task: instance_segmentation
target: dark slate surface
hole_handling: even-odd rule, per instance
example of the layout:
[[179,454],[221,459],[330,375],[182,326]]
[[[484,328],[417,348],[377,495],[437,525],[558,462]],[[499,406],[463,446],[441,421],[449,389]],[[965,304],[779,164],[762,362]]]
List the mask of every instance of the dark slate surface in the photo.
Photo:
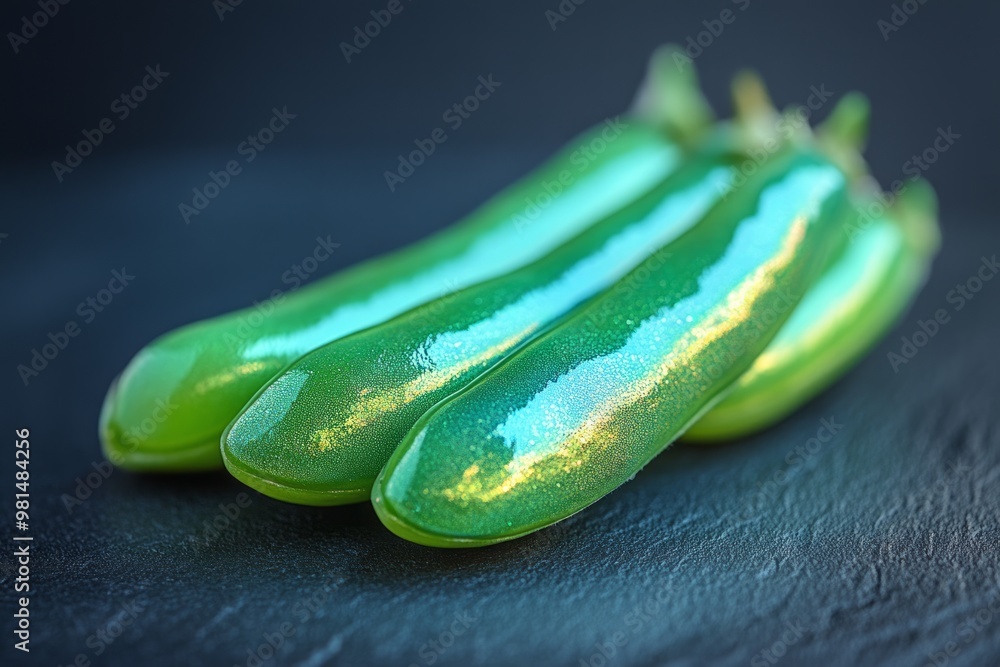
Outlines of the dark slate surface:
[[[988,219],[945,212],[948,236],[930,283],[899,327],[850,374],[786,422],[750,440],[710,449],[676,446],[615,493],[560,525],[513,543],[471,551],[439,551],[408,544],[385,531],[367,505],[327,509],[300,508],[266,499],[221,474],[168,477],[142,476],[115,471],[70,513],[63,502],[100,457],[94,426],[102,395],[113,376],[141,344],[163,329],[267,295],[286,268],[312,250],[316,234],[332,233],[345,252],[325,274],[377,249],[400,244],[438,224],[429,216],[414,216],[413,226],[382,227],[365,208],[383,185],[368,178],[380,164],[278,154],[233,185],[194,226],[181,225],[175,203],[203,167],[198,157],[101,163],[51,197],[51,184],[23,174],[10,175],[7,202],[22,226],[0,244],[8,318],[3,327],[5,429],[32,428],[32,651],[29,659],[11,649],[12,560],[2,559],[3,664],[69,665],[81,655],[95,665],[255,665],[250,655],[270,638],[279,646],[264,665],[569,665],[804,664],[849,665],[995,665],[1000,654],[1000,530],[997,331],[1000,278],[988,284],[958,312],[946,295],[977,272],[981,256],[1000,251],[998,234]],[[125,266],[137,279],[25,388],[12,371],[55,329],[76,316],[76,303],[98,290],[112,269]],[[534,160],[493,151],[490,163],[457,150],[429,174],[420,192],[440,198],[431,210],[451,217],[450,184],[469,184],[461,198],[479,199],[473,183],[500,182]],[[940,307],[953,317],[909,363],[894,373],[885,356]],[[824,419],[842,426],[832,441],[808,450]],[[12,535],[9,486],[0,513],[0,536]],[[206,532],[205,523],[221,519],[243,500],[238,512],[219,533]],[[68,216],[78,223],[54,233],[44,222]],[[13,483],[9,449],[0,478]],[[326,216],[335,198],[340,220]],[[108,645],[97,633],[121,633]]]
[[[20,426],[32,429],[32,653],[13,651],[13,448],[0,457],[0,665],[258,665],[251,655],[270,637],[279,648],[261,665],[748,665],[1000,665],[1000,575],[998,571],[998,280],[958,312],[947,292],[976,274],[983,254],[1000,253],[996,224],[997,88],[998,3],[761,0],[730,2],[625,0],[584,2],[554,31],[545,12],[567,2],[404,2],[405,10],[348,64],[338,45],[387,2],[241,3],[220,21],[212,2],[106,2],[66,4],[21,50],[0,56],[5,85],[0,190],[0,423],[7,438]],[[386,533],[367,506],[320,510],[279,504],[246,490],[223,474],[161,478],[114,472],[70,513],[61,500],[100,463],[96,419],[106,386],[142,344],[172,327],[264,299],[324,236],[341,245],[314,278],[420,238],[464,213],[585,128],[625,109],[651,48],[664,41],[703,40],[727,7],[737,17],[696,56],[707,94],[721,114],[728,114],[727,79],[742,66],[762,71],[779,106],[805,103],[816,85],[840,95],[856,87],[871,96],[874,113],[868,159],[884,184],[908,175],[910,161],[948,127],[962,136],[926,173],[941,195],[946,243],[929,285],[892,335],[843,380],[780,426],[749,440],[714,449],[674,448],[614,494],[559,526],[509,544],[470,552],[437,551],[410,545]],[[237,144],[284,104],[299,117],[189,225],[184,225],[176,206],[237,154]],[[472,92],[478,76],[492,74],[504,85],[390,197],[381,174],[442,122],[442,111]],[[158,63],[171,75],[61,184],[49,164],[110,112],[109,103]],[[14,369],[72,319],[82,331],[28,387]],[[885,357],[940,307],[953,319],[896,374]],[[76,308],[123,266],[137,278],[89,323]],[[13,0],[0,7],[4,35],[38,10],[38,0]],[[802,456],[825,419],[844,425],[833,440]],[[205,522],[226,523],[221,509],[246,499],[226,529],[206,535]]]

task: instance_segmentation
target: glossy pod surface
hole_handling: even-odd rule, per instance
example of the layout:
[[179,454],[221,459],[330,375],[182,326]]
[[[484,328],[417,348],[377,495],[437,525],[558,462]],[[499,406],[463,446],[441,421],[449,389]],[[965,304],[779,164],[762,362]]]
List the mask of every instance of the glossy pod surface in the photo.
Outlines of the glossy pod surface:
[[683,434],[688,441],[711,441],[741,437],[771,425],[794,411],[841,375],[882,336],[900,316],[924,282],[938,241],[933,190],[924,182],[914,182],[888,210],[853,233],[848,244],[806,294],[777,336],[743,376],[727,391],[725,397]]
[[[292,360],[323,344],[388,319],[450,291],[503,274],[531,262],[610,213],[643,195],[677,167],[681,151],[659,131],[637,118],[628,118],[619,126],[604,124],[578,138],[549,164],[495,197],[458,225],[412,247],[356,267],[297,292],[266,301],[263,305],[183,327],[156,340],[137,354],[110,389],[101,416],[100,432],[106,456],[121,467],[140,470],[178,470],[220,467],[219,439],[225,427],[262,385]],[[565,184],[559,196],[550,195],[552,182]]]
[[397,449],[375,483],[371,499],[384,524],[405,539],[435,546],[476,546],[515,538],[560,520],[591,504],[630,478],[699,416],[752,362],[774,336],[794,306],[786,298],[814,279],[824,252],[839,231],[839,218],[846,204],[845,175],[826,160],[794,150],[771,158],[755,177],[734,192],[693,229],[649,258],[613,287],[423,416]]
[[430,302],[389,321],[325,345],[299,359],[272,380],[238,416],[222,438],[223,461],[232,474],[255,489],[282,500],[321,505],[368,500],[375,478],[397,445],[424,412],[503,358],[529,337],[613,283],[663,245],[690,229],[721,197],[731,183],[736,156],[714,151],[692,159],[640,200],[597,223],[542,258],[521,269]]

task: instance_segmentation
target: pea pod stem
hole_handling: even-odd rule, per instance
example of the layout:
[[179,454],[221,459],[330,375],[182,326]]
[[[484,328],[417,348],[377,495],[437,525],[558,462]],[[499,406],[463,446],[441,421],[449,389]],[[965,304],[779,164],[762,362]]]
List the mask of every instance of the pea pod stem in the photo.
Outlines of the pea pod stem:
[[702,94],[697,79],[696,72],[681,48],[675,45],[666,45],[657,49],[650,59],[645,78],[633,103],[632,112],[638,117],[659,128],[669,136],[676,137],[681,144],[689,147],[698,144],[709,132],[715,116],[710,106]]

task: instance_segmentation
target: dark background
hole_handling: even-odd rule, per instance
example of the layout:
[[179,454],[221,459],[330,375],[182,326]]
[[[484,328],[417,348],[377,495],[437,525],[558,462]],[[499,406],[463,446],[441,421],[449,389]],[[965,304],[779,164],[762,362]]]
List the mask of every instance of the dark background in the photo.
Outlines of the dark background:
[[[975,275],[981,260],[1000,250],[995,218],[1000,7],[996,3],[927,1],[886,41],[876,23],[892,13],[892,2],[763,2],[635,2],[587,0],[553,31],[544,14],[558,2],[412,2],[348,65],[338,46],[387,3],[242,2],[220,20],[210,1],[157,3],[75,1],[65,5],[15,54],[5,38],[0,50],[4,81],[0,264],[4,319],[0,344],[4,430],[32,429],[32,653],[12,650],[13,558],[5,556],[0,569],[4,664],[70,665],[80,653],[95,665],[246,665],[248,654],[288,622],[292,630],[265,665],[446,664],[814,664],[989,665],[1000,659],[998,359],[1000,284],[990,283],[896,374],[885,356],[946,302],[947,290]],[[721,115],[729,115],[728,78],[746,65],[763,72],[779,105],[804,102],[812,85],[868,93],[874,110],[868,159],[883,184],[904,176],[903,165],[949,126],[962,137],[925,173],[941,197],[944,244],[928,286],[891,336],[840,382],[784,423],[756,437],[712,450],[678,446],[657,459],[631,483],[571,520],[517,542],[474,551],[434,551],[401,541],[384,530],[367,505],[319,510],[282,504],[248,491],[249,506],[206,545],[203,526],[245,490],[224,474],[154,478],[116,471],[69,513],[62,501],[101,458],[95,428],[103,392],[140,346],[169,328],[265,299],[289,267],[311,253],[319,234],[342,244],[316,278],[409,242],[452,222],[587,127],[626,109],[654,46],[695,36],[729,7],[737,17],[695,60],[709,98]],[[393,194],[382,175],[488,73],[503,85]],[[187,226],[176,208],[237,154],[236,146],[284,106],[298,117]],[[56,331],[123,266],[137,278],[25,387],[15,371]],[[170,75],[71,173],[58,182],[49,165],[110,113],[108,106],[158,64]],[[832,443],[791,468],[785,459],[831,417],[845,426]],[[13,447],[2,460],[0,534],[13,535]],[[35,2],[12,0],[0,14],[3,34],[21,29],[21,17],[39,11]],[[127,603],[137,616],[99,656],[91,635],[129,617]],[[472,624],[450,643],[448,633],[457,614]],[[784,481],[764,497],[761,486],[784,469]],[[621,632],[611,658],[599,652]]]

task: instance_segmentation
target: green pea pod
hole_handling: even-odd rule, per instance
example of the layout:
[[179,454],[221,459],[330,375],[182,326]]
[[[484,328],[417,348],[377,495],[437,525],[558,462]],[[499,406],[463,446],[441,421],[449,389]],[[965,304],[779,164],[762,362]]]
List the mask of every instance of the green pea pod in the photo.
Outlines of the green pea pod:
[[766,347],[790,312],[788,300],[814,279],[827,248],[836,242],[847,201],[845,175],[834,163],[795,145],[767,161],[754,176],[710,212],[697,226],[650,257],[615,286],[426,413],[402,441],[377,479],[372,492],[373,505],[384,524],[403,538],[433,546],[477,546],[513,539],[556,522],[593,503],[629,479],[697,419]]
[[110,389],[101,413],[100,434],[107,457],[121,467],[137,470],[190,470],[220,467],[219,437],[232,418],[271,377],[299,356],[333,340],[384,321],[450,291],[496,277],[534,261],[595,222],[642,196],[678,167],[682,153],[679,133],[703,127],[711,120],[692,76],[668,64],[662,52],[654,60],[636,113],[622,123],[604,123],[579,137],[546,165],[489,201],[459,224],[412,247],[356,267],[297,292],[267,301],[264,313],[248,309],[190,325],[158,338],[135,356]]
[[592,226],[541,259],[521,269],[427,303],[385,323],[335,341],[300,358],[272,380],[238,416],[222,438],[223,461],[232,474],[251,487],[280,500],[325,506],[369,499],[372,483],[397,445],[424,412],[499,361],[528,338],[612,284],[649,255],[696,224],[730,187],[737,157],[728,151],[711,149],[691,160],[638,202]]
[[[807,293],[776,337],[751,367],[727,392],[724,398],[684,434],[685,441],[707,442],[742,437],[781,420],[839,377],[883,336],[904,311],[926,279],[930,262],[938,247],[938,236],[934,191],[923,181],[912,182],[887,210],[873,198],[861,200],[862,222],[849,225],[850,241]],[[884,214],[872,217],[869,212],[882,209]]]

